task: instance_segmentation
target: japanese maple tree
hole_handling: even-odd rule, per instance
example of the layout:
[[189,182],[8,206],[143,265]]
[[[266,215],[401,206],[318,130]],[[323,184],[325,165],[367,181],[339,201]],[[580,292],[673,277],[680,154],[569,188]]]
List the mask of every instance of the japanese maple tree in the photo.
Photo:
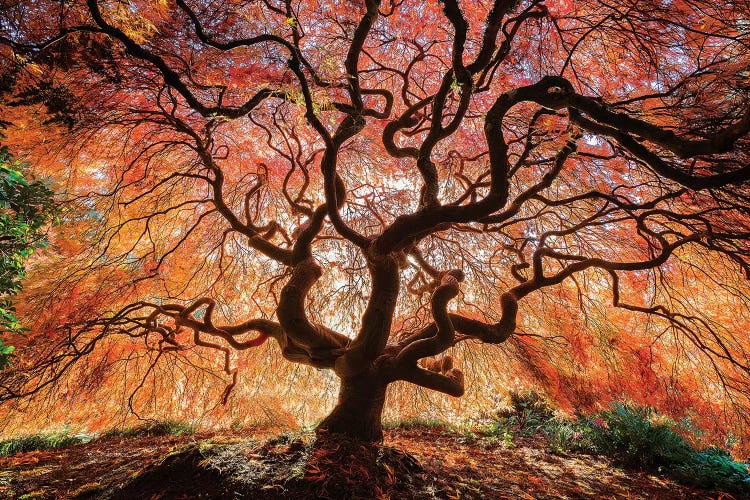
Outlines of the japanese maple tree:
[[[341,381],[338,404],[317,428],[369,440],[382,438],[381,417],[388,385],[399,380],[458,397],[465,393],[465,376],[453,352],[461,342],[481,351],[491,344],[510,344],[540,380],[549,369],[539,351],[570,352],[582,367],[587,347],[596,339],[633,371],[624,375],[648,382],[655,357],[669,358],[674,374],[699,365],[740,410],[748,407],[747,285],[750,229],[750,3],[695,0],[528,1],[488,0],[397,1],[255,0],[235,1],[5,0],[0,17],[3,111],[11,150],[61,180],[68,208],[56,242],[61,259],[39,263],[45,292],[29,299],[27,312],[40,318],[35,334],[17,341],[19,361],[2,375],[3,399],[27,396],[54,385],[74,365],[107,344],[110,354],[94,368],[101,371],[139,345],[155,355],[152,366],[195,353],[216,353],[231,380],[224,399],[236,382],[235,352],[255,348],[273,338],[285,360],[333,371]],[[606,335],[590,323],[590,303],[611,305],[633,328]],[[691,300],[691,288],[714,287],[715,304]],[[629,348],[636,362],[625,361],[620,344],[635,345],[639,323],[648,343]],[[560,321],[554,332],[540,318]]]

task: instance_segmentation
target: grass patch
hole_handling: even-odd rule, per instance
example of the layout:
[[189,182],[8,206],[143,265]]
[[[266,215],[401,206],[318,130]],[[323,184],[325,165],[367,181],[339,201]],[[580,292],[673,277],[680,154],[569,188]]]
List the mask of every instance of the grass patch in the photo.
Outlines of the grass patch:
[[22,436],[10,439],[0,442],[0,456],[7,456],[19,453],[42,450],[54,449],[61,447],[84,443],[91,441],[94,436],[85,434],[78,434],[72,435],[66,430],[61,431]]
[[197,428],[195,424],[175,420],[168,419],[164,420],[155,420],[149,421],[137,426],[123,429],[114,429],[106,432],[102,437],[123,437],[127,438],[134,437],[157,436],[164,436],[168,435],[175,436],[190,435],[195,434]]
[[95,434],[70,434],[66,428],[60,431],[40,433],[13,438],[0,442],[0,457],[8,456],[25,452],[53,449],[73,445],[87,443],[99,437],[138,437],[170,435],[174,436],[189,435],[196,433],[196,425],[189,423],[172,420],[157,420],[148,422],[132,428],[110,430],[99,436]]
[[439,419],[414,417],[413,417],[402,420],[385,422],[383,424],[383,429],[387,430],[398,429],[406,429],[408,430],[420,428],[438,428],[453,431],[455,427],[450,424]]

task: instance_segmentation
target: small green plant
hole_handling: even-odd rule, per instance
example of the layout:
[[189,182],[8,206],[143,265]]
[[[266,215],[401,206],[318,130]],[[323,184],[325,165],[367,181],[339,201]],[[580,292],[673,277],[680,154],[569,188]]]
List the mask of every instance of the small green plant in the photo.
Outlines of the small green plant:
[[466,428],[461,429],[457,429],[458,436],[457,441],[461,443],[473,443],[478,440],[479,436],[471,430]]
[[479,433],[486,437],[498,437],[502,435],[507,432],[510,432],[510,430],[507,418],[499,418],[488,424],[478,429]]
[[513,434],[509,422],[510,418],[500,418],[487,425],[476,430],[484,439],[489,444],[497,444],[501,443],[506,448],[510,448],[514,446],[513,439]]
[[549,445],[553,453],[559,454],[571,450],[573,446],[572,444],[581,434],[580,428],[573,422],[562,419],[551,419],[545,426],[544,431],[547,436]]
[[501,435],[503,446],[507,448],[512,448],[514,445],[513,441],[513,437],[511,433],[508,429],[504,429]]
[[191,423],[168,419],[163,420],[153,420],[134,427],[122,429],[114,429],[107,432],[104,436],[131,437],[154,436],[170,435],[177,436],[194,434],[196,431],[196,426]]
[[92,435],[82,434],[70,435],[66,430],[57,432],[41,433],[14,438],[0,442],[0,456],[7,456],[19,453],[41,450],[45,450],[89,442],[93,437]]

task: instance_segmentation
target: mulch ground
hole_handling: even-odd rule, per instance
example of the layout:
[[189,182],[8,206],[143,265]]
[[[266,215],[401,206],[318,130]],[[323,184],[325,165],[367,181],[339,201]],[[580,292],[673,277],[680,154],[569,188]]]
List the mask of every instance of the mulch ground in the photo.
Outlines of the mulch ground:
[[471,439],[438,427],[387,430],[384,447],[367,447],[356,443],[299,434],[274,437],[262,432],[253,435],[207,434],[189,436],[111,437],[55,450],[31,452],[0,458],[0,497],[25,499],[69,498],[124,499],[193,498],[314,498],[513,499],[562,498],[663,499],[696,498],[733,499],[733,495],[690,488],[643,472],[620,469],[601,457],[551,454],[542,437],[514,438],[512,447],[479,439]]

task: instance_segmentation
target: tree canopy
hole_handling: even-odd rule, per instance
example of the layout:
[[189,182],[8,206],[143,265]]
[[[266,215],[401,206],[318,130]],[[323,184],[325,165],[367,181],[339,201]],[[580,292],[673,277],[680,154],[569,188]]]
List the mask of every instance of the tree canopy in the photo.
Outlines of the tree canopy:
[[338,403],[320,428],[377,440],[387,386],[399,381],[458,397],[472,384],[492,395],[507,381],[536,383],[570,410],[625,396],[683,416],[692,415],[703,428],[738,433],[750,407],[748,286],[750,241],[750,4],[693,0],[538,1],[477,0],[332,2],[323,0],[172,1],[69,1],[15,0],[3,2],[0,26],[3,119],[12,150],[64,185],[65,210],[54,243],[58,256],[38,259],[22,311],[36,321],[31,335],[15,342],[23,351],[14,367],[3,372],[1,400],[59,394],[81,401],[105,387],[122,387],[131,411],[162,397],[178,405],[199,400],[223,369],[225,402],[238,382],[238,365],[253,373],[271,367],[256,383],[285,391],[280,359],[327,371],[342,379]]

